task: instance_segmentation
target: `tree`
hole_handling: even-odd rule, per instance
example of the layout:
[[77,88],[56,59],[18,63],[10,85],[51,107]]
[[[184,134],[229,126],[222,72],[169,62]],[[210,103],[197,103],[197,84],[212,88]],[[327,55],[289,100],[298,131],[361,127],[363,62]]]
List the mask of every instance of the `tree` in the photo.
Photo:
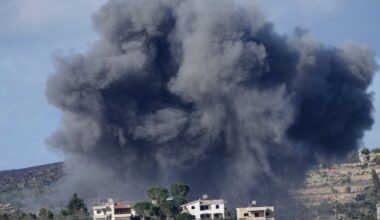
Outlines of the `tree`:
[[68,213],[70,212],[65,209],[63,209],[62,211],[61,209],[61,214],[64,218],[65,217],[69,216],[70,213]]
[[3,214],[0,213],[0,220],[8,220],[9,219],[9,215],[5,213]]
[[180,183],[178,183],[171,185],[170,188],[171,195],[173,196],[175,200],[178,205],[182,205],[186,203],[186,196],[190,190],[190,187],[184,184]]
[[169,194],[168,190],[162,187],[156,187],[149,189],[147,192],[148,197],[152,200],[156,200],[158,204],[163,201],[167,201],[166,200],[169,196]]
[[175,197],[186,197],[186,196],[190,190],[189,186],[186,185],[181,183],[175,183],[177,184],[172,184],[170,187],[171,195]]
[[46,217],[48,214],[48,209],[46,208],[41,208],[38,213],[38,216],[41,217]]
[[226,208],[225,213],[225,219],[228,220],[234,219],[231,214],[230,211],[229,212]]
[[370,152],[368,148],[364,148],[361,150],[361,154],[368,155],[370,154]]
[[162,213],[166,218],[166,219],[171,218],[172,218],[178,213],[178,209],[177,207],[173,201],[163,201],[159,204],[159,208]]
[[54,215],[51,211],[46,208],[41,208],[39,211],[38,216],[43,219],[53,219]]
[[77,196],[77,193],[74,193],[67,206],[67,210],[70,215],[73,215],[81,213],[87,213],[87,208],[85,204],[83,199],[82,199]]
[[181,213],[176,216],[176,220],[192,220],[192,215],[188,213]]
[[28,215],[30,219],[37,219],[37,218],[36,214],[32,213],[29,213]]
[[138,216],[144,216],[142,217],[150,216],[152,214],[152,210],[153,206],[151,203],[145,202],[139,202],[135,204],[134,203],[133,208]]
[[178,206],[180,206],[187,203],[187,200],[183,197],[177,197],[176,196],[175,201]]

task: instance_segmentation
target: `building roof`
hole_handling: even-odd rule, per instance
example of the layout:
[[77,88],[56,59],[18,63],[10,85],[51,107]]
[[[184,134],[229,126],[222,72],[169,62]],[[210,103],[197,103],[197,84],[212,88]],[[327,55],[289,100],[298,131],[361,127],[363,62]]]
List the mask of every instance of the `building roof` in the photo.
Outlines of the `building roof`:
[[105,205],[97,205],[92,207],[94,208],[92,209],[105,209],[108,207]]
[[180,206],[183,207],[199,202],[201,204],[209,205],[214,204],[223,204],[226,202],[222,199],[217,199],[213,200],[205,199],[200,199],[184,204]]
[[115,209],[130,208],[130,205],[128,204],[118,203],[117,202],[114,206]]
[[239,210],[238,209],[242,210],[253,211],[268,210],[268,209],[273,211],[274,209],[274,207],[272,206],[265,206],[259,207],[253,206],[251,207],[239,207],[235,209]]

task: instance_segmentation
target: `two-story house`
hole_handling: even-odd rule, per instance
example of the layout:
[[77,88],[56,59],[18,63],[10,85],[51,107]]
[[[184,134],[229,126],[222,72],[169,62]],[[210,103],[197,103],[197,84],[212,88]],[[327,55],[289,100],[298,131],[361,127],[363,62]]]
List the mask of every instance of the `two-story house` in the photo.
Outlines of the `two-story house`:
[[261,207],[251,206],[250,207],[236,208],[237,218],[239,220],[274,220],[274,207],[272,206],[265,206]]
[[225,218],[225,201],[222,199],[214,199],[216,200],[207,199],[207,195],[204,195],[202,199],[199,199],[188,203],[181,206],[181,210],[182,212],[186,212],[192,215],[193,219],[221,219]]
[[109,199],[107,202],[101,205],[93,206],[93,219],[96,220],[130,220],[132,216],[132,210],[130,205],[128,204],[118,203],[114,203],[112,199]]

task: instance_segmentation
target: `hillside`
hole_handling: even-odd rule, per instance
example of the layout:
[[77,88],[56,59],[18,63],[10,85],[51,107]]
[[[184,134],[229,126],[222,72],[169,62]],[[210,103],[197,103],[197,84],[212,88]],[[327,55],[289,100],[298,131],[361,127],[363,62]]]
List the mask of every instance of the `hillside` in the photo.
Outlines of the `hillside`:
[[63,174],[63,163],[55,163],[33,167],[23,169],[0,171],[0,193],[8,192],[15,190],[20,190],[26,188],[37,188],[41,189],[42,188],[47,187],[53,182],[60,178]]
[[367,156],[361,155],[358,161],[332,165],[331,167],[326,165],[314,170],[309,171],[305,180],[305,184],[303,189],[295,191],[295,196],[309,206],[318,205],[324,202],[338,202],[345,203],[353,201],[359,195],[365,192],[372,186],[372,178],[371,173],[374,169],[378,174],[380,171],[380,153],[369,153]]
[[343,163],[342,162],[330,165],[326,163],[322,163],[318,169],[310,170],[304,182],[304,188],[294,191],[295,196],[306,208],[300,211],[302,218],[297,219],[337,219],[338,215],[340,219],[345,219],[349,220],[354,219],[366,219],[370,220],[375,219],[376,213],[376,205],[380,200],[380,179],[378,175],[380,171],[380,153],[377,149],[370,152],[366,149],[359,155],[352,157]]
[[24,191],[43,192],[48,189],[51,184],[55,182],[61,177],[63,176],[63,163],[55,163],[22,169],[12,170],[0,171],[0,207],[7,207],[3,205],[11,202]]
[[[322,218],[327,219],[334,216],[338,205],[342,213],[347,213],[347,207],[356,208],[354,215],[358,215],[358,213],[369,213],[373,207],[373,203],[366,201],[373,189],[373,171],[380,174],[380,153],[376,151],[366,154],[356,155],[346,161],[335,164],[330,164],[322,163],[318,169],[310,170],[307,174],[303,188],[292,192],[295,196],[305,208],[302,212],[307,213],[308,219],[321,219],[321,215],[326,215]],[[14,170],[0,171],[0,212],[5,212],[12,213],[14,210],[10,204],[21,192],[26,190],[41,193],[49,189],[49,187],[64,175],[63,170],[63,163],[56,163],[22,169]],[[346,220],[352,218],[342,218]]]

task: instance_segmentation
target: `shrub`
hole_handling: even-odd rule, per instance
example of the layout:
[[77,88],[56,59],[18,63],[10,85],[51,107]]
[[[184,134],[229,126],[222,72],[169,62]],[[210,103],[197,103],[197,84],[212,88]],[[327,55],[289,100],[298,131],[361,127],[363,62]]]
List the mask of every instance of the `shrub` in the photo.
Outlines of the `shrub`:
[[188,213],[181,213],[176,216],[176,220],[192,220],[192,216]]
[[354,199],[356,200],[354,201],[361,201],[365,200],[366,197],[365,194],[357,194]]
[[370,152],[368,148],[364,148],[361,150],[361,154],[368,155]]
[[67,206],[67,210],[69,214],[74,215],[74,214],[87,213],[87,209],[86,204],[85,204],[83,199],[79,198],[77,195],[77,193],[74,193]]

